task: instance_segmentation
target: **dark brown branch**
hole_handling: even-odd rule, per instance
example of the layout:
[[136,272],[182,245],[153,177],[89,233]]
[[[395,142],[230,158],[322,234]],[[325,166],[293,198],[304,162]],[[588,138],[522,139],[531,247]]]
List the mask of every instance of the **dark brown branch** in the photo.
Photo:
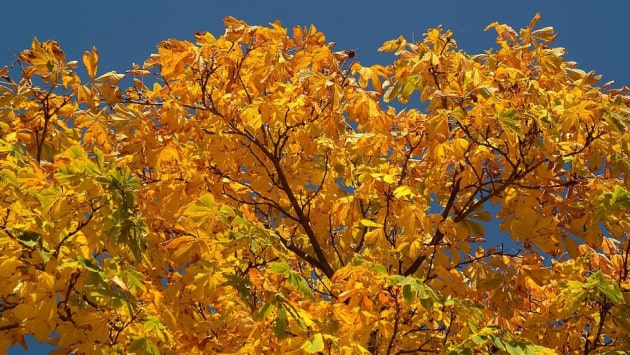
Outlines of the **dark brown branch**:
[[[462,177],[457,177],[457,174],[454,174],[453,179],[454,180],[449,199],[442,212],[442,221],[446,220],[448,217],[455,201],[455,199],[460,190],[460,184]],[[410,275],[416,272],[421,265],[426,259],[426,256],[421,254],[415,259],[408,269],[404,271],[403,275],[406,276]],[[432,239],[431,242],[432,245],[437,245],[444,237],[444,233],[440,230],[438,226]]]
[[[304,230],[315,253],[318,266],[326,276],[330,278],[334,273],[313,230],[308,218],[304,213],[303,206],[301,206],[290,185],[281,164],[282,148],[288,140],[288,136],[284,135],[279,135],[277,140],[273,142],[274,152],[269,151],[252,133],[246,130],[240,131],[233,127],[232,133],[243,136],[254,144],[272,163],[277,174],[281,189],[287,197],[296,215],[298,222]],[[311,261],[304,259],[310,263]]]
[[400,319],[399,315],[400,311],[400,306],[398,302],[398,296],[397,298],[395,294],[394,297],[395,307],[394,320],[394,324],[391,337],[390,338],[387,349],[386,354],[390,355],[392,351],[394,346],[395,341],[398,335],[398,331]]
[[630,270],[629,266],[630,254],[630,237],[627,236],[626,247],[625,251],[624,252],[622,260],[623,260],[623,270],[621,270],[619,278],[620,278],[619,283],[620,283],[626,280],[629,274]]
[[585,344],[583,355],[587,355],[595,351],[598,347],[602,345],[600,341],[602,334],[605,321],[611,307],[612,307],[607,298],[603,295],[603,301],[599,303],[600,307],[600,317],[599,321],[597,325],[597,331],[595,335],[593,342],[587,338]]
[[443,346],[446,346],[448,339],[448,338],[451,333],[452,328],[451,328],[454,323],[456,316],[454,312],[452,311],[451,310],[450,315],[449,325],[446,329],[443,341]]
[[307,206],[318,196],[322,189],[326,179],[329,169],[329,159],[328,152],[326,152],[325,156],[324,169],[324,173],[323,175],[320,183],[314,192],[314,193],[309,196],[306,201],[304,205],[305,206]]
[[17,328],[19,327],[19,323],[11,323],[13,324],[3,325],[5,326],[0,326],[0,331],[4,331]]
[[408,136],[405,136],[405,139],[409,147],[405,154],[405,159],[402,166],[400,175],[399,180],[397,186],[401,186],[408,172],[408,164],[413,154],[413,151],[419,147],[422,142],[422,138],[424,137],[424,133],[422,133],[420,138],[419,138],[417,143],[413,146],[410,141]]
[[484,253],[484,254],[478,257],[474,257],[468,256],[467,259],[449,267],[448,270],[455,269],[460,267],[464,265],[471,264],[478,261],[495,256],[505,256],[514,258],[519,257],[519,252],[515,253],[508,253],[504,251],[503,244],[500,251],[493,251],[492,248]]
[[60,250],[62,246],[65,242],[67,240],[76,234],[84,228],[90,222],[92,218],[94,213],[99,209],[102,207],[95,207],[91,205],[91,211],[89,215],[85,221],[80,221],[77,227],[71,232],[69,232],[66,236],[62,238],[56,246],[54,252],[51,254],[56,258],[59,254]]
[[328,221],[329,227],[328,225],[330,240],[331,238],[331,244],[339,261],[341,265],[341,266],[345,266],[345,262],[337,246],[336,238],[335,236],[335,232],[333,232],[334,228],[332,224],[332,216],[329,215]]
[[[367,227],[362,225],[360,228],[360,240],[358,244],[354,249],[354,252],[357,253],[362,249],[365,241],[365,235],[367,232]],[[362,201],[360,199],[359,202],[359,206],[361,210],[362,215],[362,219],[367,217],[368,208],[365,208]]]
[[294,194],[282,168],[279,159],[274,158],[272,161],[278,174],[279,179],[284,191],[288,198],[297,216],[299,221],[306,233],[310,243],[316,255],[320,265],[320,268],[328,278],[331,278],[334,272],[327,260],[322,248],[318,241],[309,221],[305,215],[303,210],[299,204],[295,195]]
[[[323,268],[319,260],[307,254],[296,245],[289,240],[284,239],[280,235],[276,233],[276,235],[281,242],[286,248],[294,253],[314,267],[323,271]],[[332,277],[327,275],[328,278]]]
[[223,190],[223,194],[234,201],[244,204],[254,206],[264,205],[273,208],[284,215],[286,217],[299,223],[299,219],[281,206],[274,200],[258,193],[251,185],[235,179],[217,169],[213,169],[213,171],[222,177],[239,184],[247,188],[251,193],[256,194],[256,197],[264,201],[264,202],[257,201],[253,199],[251,201],[238,197],[227,192],[225,188]]

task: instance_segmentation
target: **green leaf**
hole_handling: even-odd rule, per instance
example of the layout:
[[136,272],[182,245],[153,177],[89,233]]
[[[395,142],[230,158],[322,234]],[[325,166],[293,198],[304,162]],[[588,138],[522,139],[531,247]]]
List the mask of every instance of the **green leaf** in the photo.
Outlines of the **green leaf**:
[[146,318],[145,323],[144,321],[143,326],[144,330],[150,333],[156,333],[161,334],[163,329],[166,327],[161,323],[159,321],[156,317],[149,315],[148,315],[144,318]]
[[83,266],[86,270],[97,273],[102,272],[101,268],[90,261],[86,259],[82,258],[80,258],[79,260],[78,258],[78,263]]
[[476,335],[472,337],[472,339],[473,343],[477,344],[477,345],[486,343],[487,341],[487,336],[485,335]]
[[212,209],[215,209],[214,197],[210,194],[205,194],[201,196],[200,195],[199,201],[202,205]]
[[477,88],[479,95],[486,99],[492,96],[498,89],[494,87],[482,86],[481,86]]
[[129,352],[132,353],[152,355],[159,355],[160,353],[158,348],[150,339],[146,338],[134,339],[129,346]]
[[520,121],[518,117],[518,112],[515,108],[510,108],[500,113],[498,118],[500,124],[503,128],[516,134],[518,136],[522,138],[523,134]]
[[314,335],[312,339],[307,341],[302,347],[306,352],[311,354],[323,351],[325,348],[322,333],[318,333]]
[[587,295],[594,286],[592,282],[589,285],[589,282],[584,283],[577,281],[568,281],[567,283],[559,285],[563,288],[561,293],[557,295],[554,305],[551,311],[557,319],[563,318],[574,313]]
[[313,293],[306,280],[302,276],[295,272],[290,271],[288,280],[290,284],[297,288],[298,291],[304,296],[312,300],[316,299],[315,298]]
[[474,354],[472,349],[470,348],[460,348],[453,350],[449,350],[449,355],[472,355]]
[[69,153],[69,158],[73,160],[84,160],[87,156],[85,151],[79,146],[73,146],[69,148],[67,152]]
[[422,77],[421,73],[408,76],[402,80],[398,81],[385,92],[384,99],[387,103],[397,98],[401,103],[406,103],[415,90],[423,91],[424,86]]
[[614,191],[613,196],[613,200],[614,204],[618,204],[622,207],[626,208],[630,208],[630,192],[629,192],[623,187],[619,185],[616,185]]
[[126,279],[126,283],[132,295],[136,295],[146,289],[144,285],[144,274],[141,273],[134,269],[128,268],[130,269],[125,270]]
[[52,256],[50,252],[44,248],[41,247],[37,249],[44,263],[48,263],[48,262]]
[[218,215],[219,219],[224,223],[228,222],[230,218],[232,218],[236,217],[236,214],[234,210],[228,206],[223,205],[219,210]]
[[17,177],[13,171],[7,169],[3,169],[2,172],[1,176],[2,178],[2,182],[8,182],[15,187],[20,187],[20,183],[18,182]]
[[407,284],[402,287],[403,298],[407,301],[409,302],[413,301],[414,297],[414,292],[412,292],[412,290],[411,285]]
[[256,321],[260,321],[264,320],[271,310],[275,302],[271,301],[270,302],[266,302],[260,309],[253,313],[253,319]]
[[399,94],[401,86],[398,82],[396,84],[389,87],[385,92],[383,98],[385,102],[390,102],[396,98]]
[[374,263],[370,263],[369,265],[368,263],[368,269],[376,272],[382,275],[387,275],[388,273],[384,266],[379,264]]
[[603,294],[615,304],[620,305],[624,303],[624,298],[619,285],[611,280],[607,279],[601,271],[598,271],[593,274],[587,279],[587,283],[592,283],[596,286],[594,287]]
[[287,331],[288,325],[287,313],[284,307],[278,304],[278,310],[276,318],[274,322],[273,329],[274,334],[280,339],[285,339],[288,335]]
[[630,208],[630,193],[623,187],[619,185],[616,185],[613,191],[605,191],[598,196],[594,202],[594,211],[595,209],[594,219],[598,221],[604,218],[609,213],[618,211],[622,208]]
[[191,220],[194,224],[199,225],[216,215],[216,209],[212,195],[207,194],[199,197],[199,203],[194,204],[188,207],[185,212],[185,216]]
[[97,165],[100,171],[101,171],[105,170],[104,163],[104,157],[102,152],[96,148],[95,147],[93,151],[95,158],[96,156]]
[[624,134],[628,126],[630,126],[630,109],[623,107],[616,111],[609,112],[603,116],[606,121],[614,127],[617,131]]
[[289,271],[291,270],[290,267],[286,261],[280,261],[276,262],[270,263],[267,265],[267,269],[272,272],[281,274],[286,275],[288,275]]
[[400,93],[400,98],[403,102],[408,100],[411,95],[415,90],[422,91],[424,87],[423,82],[422,76],[423,75],[419,74],[409,76],[404,84]]
[[482,210],[478,210],[480,211],[475,211],[469,214],[469,217],[475,219],[480,220],[485,222],[489,222],[492,220],[492,216],[488,211]]
[[401,275],[392,275],[390,276],[389,276],[386,283],[386,287],[390,287],[396,285],[402,285],[409,284],[409,278],[405,276]]
[[241,276],[237,274],[226,274],[227,281],[222,285],[227,286],[234,286],[238,290],[241,297],[245,302],[251,299],[251,295],[250,286],[251,282],[248,278]]
[[20,243],[29,248],[32,248],[38,245],[39,242],[41,237],[38,233],[30,231],[25,231],[20,234],[17,239]]

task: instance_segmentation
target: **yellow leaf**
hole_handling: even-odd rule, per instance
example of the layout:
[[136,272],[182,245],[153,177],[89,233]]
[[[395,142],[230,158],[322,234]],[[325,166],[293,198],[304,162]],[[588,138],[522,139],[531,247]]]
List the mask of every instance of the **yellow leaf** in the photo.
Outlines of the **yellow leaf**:
[[91,52],[85,51],[83,55],[83,62],[87,70],[90,80],[93,80],[96,74],[98,67],[99,54],[95,46]]
[[512,222],[510,228],[511,228],[512,236],[516,241],[523,241],[527,239],[531,239],[536,233],[535,227],[539,219],[538,213],[534,209],[527,207],[523,207],[520,212],[518,218]]
[[360,222],[361,225],[368,227],[382,227],[382,225],[370,220],[366,219],[362,219]]
[[399,49],[404,48],[406,44],[406,39],[402,36],[400,36],[396,39],[390,40],[385,42],[378,50],[380,52],[392,52]]
[[383,231],[382,228],[377,228],[366,233],[365,236],[365,241],[367,245],[371,245],[377,242],[378,239],[383,235]]
[[14,257],[10,257],[0,262],[0,279],[6,280],[6,279],[14,273],[15,273],[17,269],[22,263],[18,258]]
[[96,78],[96,81],[104,82],[111,85],[115,85],[121,80],[124,78],[125,74],[120,74],[115,71],[110,71]]
[[383,174],[382,178],[384,182],[389,183],[387,184],[392,184],[396,182],[396,181],[395,177],[389,174]]
[[331,213],[333,217],[333,224],[336,226],[341,225],[346,218],[350,209],[350,198],[342,198],[334,204]]
[[312,339],[307,341],[302,345],[301,349],[310,354],[322,352],[325,349],[323,337],[321,333],[316,333]]
[[[112,105],[121,102],[122,96],[120,89],[116,86],[108,84],[104,82],[96,83],[96,87],[100,90],[103,98],[108,104]],[[97,81],[99,80],[97,77]]]
[[84,85],[82,85],[78,87],[78,101],[81,103],[86,103],[87,105],[93,112],[96,111],[96,106],[97,104],[96,99],[94,94],[95,88],[90,89],[90,88]]
[[413,196],[414,194],[410,187],[405,185],[401,186],[400,186],[394,190],[394,197],[399,198],[409,196]]
[[243,110],[243,111],[241,115],[242,118],[246,124],[248,126],[255,130],[259,129],[262,125],[262,122],[261,115],[258,108],[256,107],[250,107]]
[[571,237],[567,236],[563,236],[562,240],[563,240],[565,247],[571,258],[576,258],[580,256],[579,247],[578,245]]
[[177,147],[173,146],[174,145],[169,144],[162,149],[158,155],[156,167],[159,169],[164,169],[167,167],[177,163],[181,160]]
[[37,315],[37,311],[31,303],[27,304],[25,303],[21,303],[23,304],[18,304],[13,310],[13,315],[14,313],[15,317],[21,320],[26,320],[34,317]]

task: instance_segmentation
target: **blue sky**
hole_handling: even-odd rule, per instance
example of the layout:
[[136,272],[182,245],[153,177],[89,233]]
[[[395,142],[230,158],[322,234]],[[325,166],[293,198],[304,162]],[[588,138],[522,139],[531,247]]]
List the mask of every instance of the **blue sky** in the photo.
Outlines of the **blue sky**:
[[593,69],[606,76],[604,80],[616,79],[618,84],[630,84],[630,70],[627,65],[630,52],[628,37],[630,30],[626,23],[630,5],[627,1],[520,1],[434,1],[427,5],[422,1],[336,1],[324,0],[308,2],[279,0],[273,1],[216,1],[212,0],[182,1],[145,0],[127,1],[114,0],[99,2],[73,0],[55,1],[30,0],[28,7],[19,1],[7,1],[2,7],[4,15],[0,25],[0,65],[9,64],[18,52],[29,46],[34,35],[40,40],[54,39],[60,42],[69,59],[80,60],[82,52],[96,46],[101,54],[100,71],[118,70],[123,72],[133,62],[140,63],[153,52],[158,42],[167,38],[192,39],[194,31],[207,30],[217,34],[223,33],[222,18],[228,14],[244,20],[251,24],[266,24],[278,19],[286,26],[314,24],[327,35],[328,40],[337,42],[337,49],[350,48],[358,51],[358,60],[367,65],[379,60],[376,50],[382,42],[402,34],[409,38],[420,38],[426,29],[441,24],[453,31],[460,47],[470,53],[475,53],[494,45],[494,33],[482,31],[489,22],[497,21],[510,24],[515,28],[525,27],[536,12],[543,14],[539,26],[554,26],[560,34],[558,44],[568,49],[568,58],[577,61],[582,69],[589,70]]
[[[100,53],[99,73],[113,70],[124,72],[133,62],[141,63],[152,53],[159,42],[168,38],[193,39],[193,32],[206,30],[218,35],[223,33],[222,18],[228,14],[252,24],[266,24],[279,19],[285,27],[315,24],[330,40],[337,43],[336,49],[354,49],[357,53],[357,59],[365,65],[389,60],[377,54],[376,49],[385,41],[403,35],[409,39],[420,38],[426,29],[440,24],[453,31],[459,47],[469,53],[477,53],[494,46],[494,31],[483,32],[484,26],[495,21],[509,24],[516,29],[526,26],[537,11],[543,17],[538,26],[554,26],[560,36],[556,44],[568,50],[567,59],[579,62],[579,68],[587,71],[592,70],[604,75],[602,82],[616,80],[616,86],[630,85],[630,68],[627,63],[630,56],[630,28],[626,22],[630,7],[630,2],[619,0],[599,1],[491,1],[487,0],[467,1],[377,1],[373,0],[353,1],[258,1],[250,0],[232,1],[198,0],[194,1],[138,0],[83,1],[75,0],[53,1],[31,0],[27,1],[5,1],[0,8],[3,14],[0,24],[0,67],[11,64],[21,50],[29,47],[34,35],[40,40],[54,39],[60,43],[69,60],[81,60],[81,54],[95,45]],[[31,347],[27,353],[36,354],[47,352],[50,348],[38,345],[30,341]],[[23,354],[23,349],[13,347],[9,354]]]

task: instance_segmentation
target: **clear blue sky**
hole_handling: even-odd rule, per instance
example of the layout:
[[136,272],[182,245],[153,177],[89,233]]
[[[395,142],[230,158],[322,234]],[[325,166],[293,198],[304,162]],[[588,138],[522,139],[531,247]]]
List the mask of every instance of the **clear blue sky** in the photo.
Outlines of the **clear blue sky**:
[[[630,85],[630,70],[628,66],[630,55],[630,28],[627,21],[630,10],[630,2],[621,0],[597,1],[578,0],[572,1],[452,1],[436,0],[427,4],[423,1],[381,1],[371,0],[355,1],[331,0],[309,1],[263,1],[247,0],[233,1],[197,0],[193,1],[139,0],[82,1],[76,0],[51,1],[31,0],[27,1],[4,1],[0,8],[3,14],[0,23],[0,67],[11,64],[18,52],[29,47],[34,35],[41,41],[53,38],[60,43],[69,60],[81,60],[82,52],[96,46],[100,53],[99,72],[114,70],[123,72],[130,67],[132,62],[141,63],[152,53],[159,42],[168,38],[191,39],[194,32],[206,30],[218,35],[223,33],[222,18],[229,15],[242,19],[251,24],[266,24],[278,19],[287,27],[315,24],[326,35],[328,40],[337,42],[336,49],[353,49],[357,51],[357,59],[364,64],[372,64],[380,61],[376,50],[383,42],[402,34],[409,39],[420,38],[426,29],[440,24],[453,31],[459,47],[469,53],[477,53],[494,45],[494,31],[483,32],[484,26],[495,21],[509,24],[516,29],[526,26],[537,11],[543,17],[538,26],[554,26],[560,35],[556,44],[568,50],[567,58],[578,62],[580,68],[587,71],[592,70],[604,75],[603,81],[616,80],[616,86]],[[30,354],[46,353],[50,348],[31,343]],[[9,354],[23,354],[23,349],[13,347]]]
[[516,29],[526,26],[536,12],[542,12],[541,26],[554,26],[560,34],[558,44],[568,49],[568,58],[578,62],[583,70],[593,69],[605,75],[604,80],[616,79],[618,84],[630,84],[630,71],[626,63],[630,55],[628,17],[630,3],[622,0],[597,2],[584,0],[566,1],[433,1],[427,6],[424,1],[333,1],[325,0],[305,2],[297,1],[255,1],[251,0],[229,1],[200,0],[196,1],[130,0],[114,0],[99,2],[73,0],[55,1],[32,0],[27,2],[6,1],[1,8],[3,12],[0,35],[0,65],[10,64],[16,53],[29,46],[34,35],[40,40],[53,39],[59,41],[70,59],[80,60],[82,52],[96,45],[101,55],[100,71],[114,70],[123,71],[133,62],[140,63],[152,52],[159,41],[169,38],[192,39],[194,31],[207,30],[217,34],[223,33],[222,17],[231,15],[253,24],[265,24],[278,19],[286,26],[314,24],[326,34],[329,40],[337,42],[337,48],[352,48],[358,51],[360,61],[366,64],[377,62],[376,49],[386,40],[402,35],[419,38],[426,29],[441,24],[453,31],[460,47],[470,53],[478,52],[493,45],[494,33],[481,31],[489,23],[495,21],[511,24]]

